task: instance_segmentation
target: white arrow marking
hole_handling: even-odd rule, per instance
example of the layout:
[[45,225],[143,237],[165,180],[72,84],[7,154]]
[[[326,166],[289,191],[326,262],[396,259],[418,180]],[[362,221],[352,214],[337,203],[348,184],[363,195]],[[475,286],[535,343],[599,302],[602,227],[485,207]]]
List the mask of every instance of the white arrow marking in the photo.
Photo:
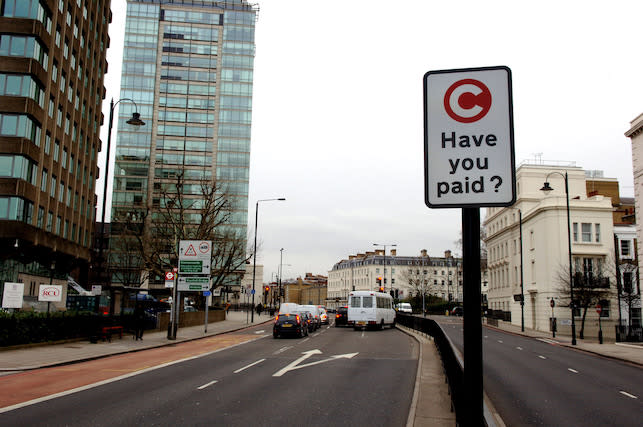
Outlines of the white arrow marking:
[[620,393],[624,395],[633,399],[637,399],[637,396],[631,394],[624,391],[620,391]]
[[255,334],[260,334],[264,333],[264,330],[259,330],[261,331],[255,331]]
[[303,356],[302,356],[291,363],[274,374],[272,375],[276,377],[277,377],[281,376],[290,370],[299,363],[315,354],[319,354],[323,353],[320,350],[316,349],[314,350],[309,350],[311,351],[302,352]]
[[301,362],[310,357],[314,354],[321,354],[322,352],[318,350],[311,350],[311,351],[303,353],[304,355],[284,368],[273,375],[274,376],[281,376],[290,370],[294,370],[303,368],[339,359],[344,358],[349,359],[355,356],[360,353],[351,353],[338,355],[334,355],[329,358],[301,365],[297,365]]

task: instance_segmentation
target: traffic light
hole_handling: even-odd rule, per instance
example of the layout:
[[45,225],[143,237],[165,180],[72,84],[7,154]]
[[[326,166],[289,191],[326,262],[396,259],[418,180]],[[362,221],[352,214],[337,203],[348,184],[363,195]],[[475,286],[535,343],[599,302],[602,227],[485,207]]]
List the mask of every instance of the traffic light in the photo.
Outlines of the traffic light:
[[384,288],[385,287],[381,286],[380,285],[379,292],[384,292]]
[[380,276],[381,277],[377,277],[376,280],[377,285],[380,286],[382,285],[382,277]]
[[265,286],[264,290],[266,294],[267,293],[268,293],[270,289],[270,288],[269,286]]

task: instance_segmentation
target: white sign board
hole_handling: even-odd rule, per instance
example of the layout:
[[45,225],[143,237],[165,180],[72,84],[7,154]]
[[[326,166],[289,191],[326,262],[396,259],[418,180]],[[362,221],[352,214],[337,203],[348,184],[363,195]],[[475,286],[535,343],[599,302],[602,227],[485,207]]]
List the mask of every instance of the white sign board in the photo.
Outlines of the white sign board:
[[181,240],[179,244],[179,273],[184,274],[210,274],[210,270],[212,247],[212,241],[188,240]]
[[57,302],[62,301],[62,286],[57,285],[39,284],[39,292],[38,301]]
[[92,295],[96,296],[100,296],[102,293],[102,285],[92,285]]
[[4,287],[2,304],[2,308],[22,308],[24,291],[24,283],[17,283],[5,282]]
[[429,208],[445,208],[499,206],[511,206],[515,201],[515,172],[511,72],[508,67],[487,67],[455,70],[430,71],[424,75],[425,189],[425,202]]

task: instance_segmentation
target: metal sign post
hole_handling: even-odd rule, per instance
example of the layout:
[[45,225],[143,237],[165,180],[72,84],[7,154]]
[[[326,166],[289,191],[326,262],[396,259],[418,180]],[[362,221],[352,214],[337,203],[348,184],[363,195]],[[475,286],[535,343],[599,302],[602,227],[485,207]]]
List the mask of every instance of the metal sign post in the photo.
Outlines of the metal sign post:
[[464,366],[463,383],[465,410],[455,415],[458,424],[470,426],[483,424],[483,373],[480,252],[480,207],[511,206],[516,198],[511,73],[508,67],[486,67],[452,70],[430,71],[424,75],[425,204],[430,208],[462,208],[464,319]]

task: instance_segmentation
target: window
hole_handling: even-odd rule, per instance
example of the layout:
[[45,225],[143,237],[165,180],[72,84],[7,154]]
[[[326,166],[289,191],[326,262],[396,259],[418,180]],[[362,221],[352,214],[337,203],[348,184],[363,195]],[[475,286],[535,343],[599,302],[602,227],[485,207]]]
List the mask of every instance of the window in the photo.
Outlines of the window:
[[622,240],[620,241],[621,255],[623,257],[627,257],[629,258],[631,254],[631,241],[629,240]]
[[600,317],[604,318],[605,317],[609,317],[610,307],[610,301],[604,299],[599,301],[601,308],[601,310]]
[[592,225],[589,223],[582,223],[581,226],[581,230],[582,242],[586,242],[588,243],[592,242],[592,229],[591,231]]
[[634,291],[632,284],[633,286],[633,272],[624,272],[623,275],[623,293],[628,294],[632,294]]
[[47,185],[47,179],[48,173],[46,169],[43,169],[43,170],[41,178],[41,185],[40,187],[42,192],[46,191]]
[[362,300],[363,308],[373,308],[373,297],[367,296],[363,297],[362,296]]
[[573,223],[573,240],[574,242],[578,242],[578,223]]
[[595,242],[598,243],[600,242],[600,225],[599,223],[595,223],[594,228],[595,226]]
[[352,296],[351,295],[350,300],[351,307],[356,308],[360,308],[361,306],[361,297],[357,296]]

